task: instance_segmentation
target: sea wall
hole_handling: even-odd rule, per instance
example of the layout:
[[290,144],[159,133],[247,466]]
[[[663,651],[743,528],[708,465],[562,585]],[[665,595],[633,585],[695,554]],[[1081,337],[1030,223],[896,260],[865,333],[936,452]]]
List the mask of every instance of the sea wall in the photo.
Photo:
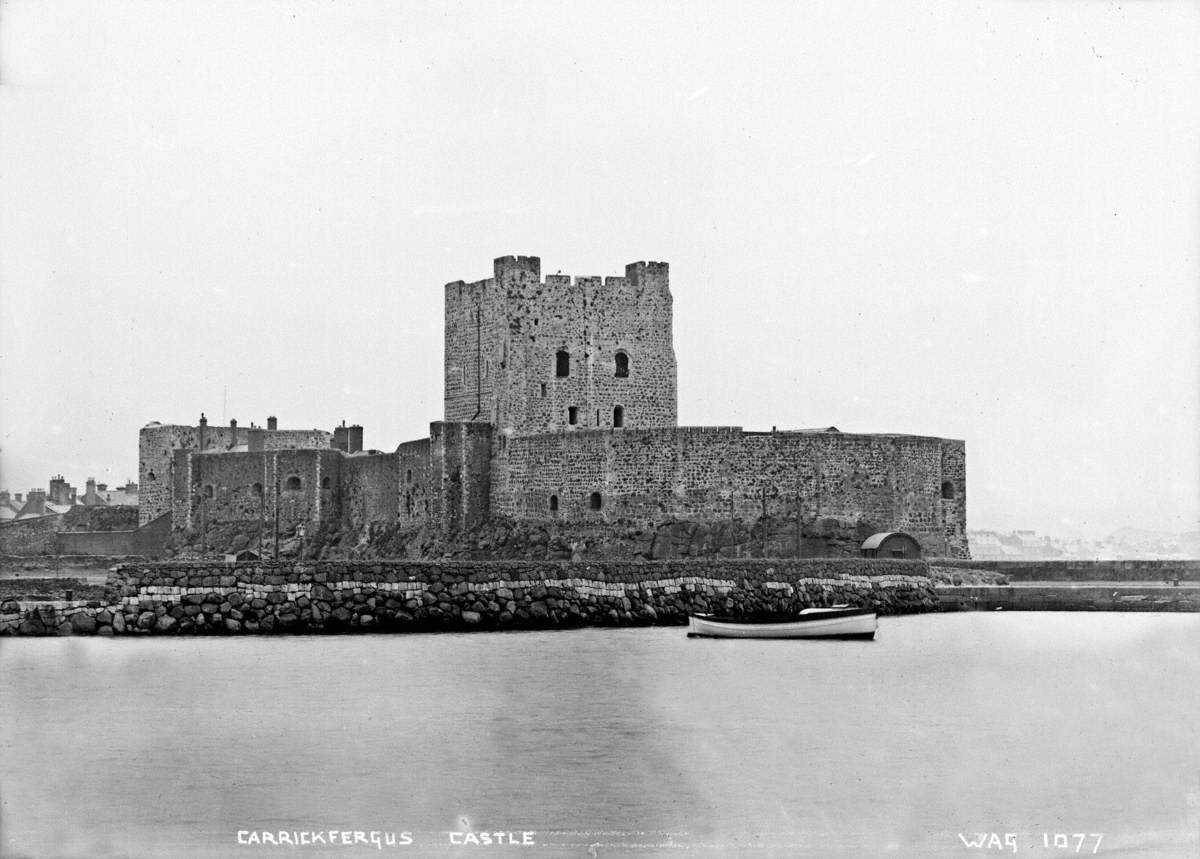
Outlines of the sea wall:
[[221,564],[217,563],[142,563],[125,565],[110,574],[103,599],[0,603],[0,635],[228,634],[565,628],[594,625],[682,625],[690,612],[708,612],[737,616],[786,616],[806,607],[845,603],[873,607],[883,615],[934,610],[938,604],[923,561],[817,560],[768,560],[577,563],[532,562],[346,562]]
[[1014,611],[1174,611],[1193,612],[1200,611],[1200,587],[1194,584],[1179,586],[1126,584],[1098,585],[1049,585],[1029,584],[1013,586],[993,585],[969,585],[936,587],[941,611],[988,611],[1000,609]]
[[937,569],[962,569],[999,573],[1016,582],[1038,581],[1069,582],[1164,582],[1169,581],[1200,582],[1200,560],[1165,560],[1053,561],[970,561],[955,559],[930,559],[931,566]]

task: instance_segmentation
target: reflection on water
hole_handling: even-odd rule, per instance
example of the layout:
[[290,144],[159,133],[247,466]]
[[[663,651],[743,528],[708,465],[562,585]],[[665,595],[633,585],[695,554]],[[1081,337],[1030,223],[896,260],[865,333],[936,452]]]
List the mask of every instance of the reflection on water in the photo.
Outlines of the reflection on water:
[[[1200,616],[1175,614],[979,613],[882,619],[876,642],[688,640],[682,628],[502,634],[206,639],[23,639],[0,644],[0,835],[5,856],[223,856],[231,854],[340,855],[378,849],[368,846],[238,847],[238,830],[412,832],[408,855],[607,855],[902,856],[969,856],[957,833],[1013,833],[1048,856],[1041,833],[1104,833],[1100,855],[1192,856],[1200,845],[1195,804],[1200,801]],[[536,848],[452,847],[448,831],[533,832]]]

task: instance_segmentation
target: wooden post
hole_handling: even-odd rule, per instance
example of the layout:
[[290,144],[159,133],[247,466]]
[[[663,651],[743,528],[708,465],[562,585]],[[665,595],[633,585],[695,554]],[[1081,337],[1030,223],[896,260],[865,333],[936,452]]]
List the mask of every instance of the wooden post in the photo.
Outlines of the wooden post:
[[276,470],[274,484],[274,560],[279,561],[279,506],[280,486],[277,467],[276,465]]
[[796,501],[796,559],[802,558],[802,530],[801,519],[802,515],[801,504],[801,495],[799,490],[797,490]]

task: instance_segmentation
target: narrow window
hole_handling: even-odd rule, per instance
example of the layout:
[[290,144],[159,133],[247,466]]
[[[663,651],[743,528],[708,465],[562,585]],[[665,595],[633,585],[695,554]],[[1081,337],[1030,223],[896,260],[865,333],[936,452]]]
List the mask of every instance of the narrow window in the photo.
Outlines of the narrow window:
[[568,423],[571,425],[576,425],[578,420],[578,409],[574,406],[570,406],[568,409]]
[[564,350],[559,350],[556,354],[556,377],[568,377],[570,370],[570,356],[568,351]]
[[622,351],[618,351],[615,355],[615,378],[627,378],[629,375],[629,358],[628,354]]
[[614,428],[621,428],[624,424],[624,411],[623,406],[619,405],[614,407],[613,414],[613,424]]
[[955,496],[955,491],[954,484],[950,481],[944,481],[941,486],[941,497],[944,499],[953,499]]
[[214,488],[211,484],[209,485],[205,485],[204,490],[204,497],[207,499],[212,499],[214,496]]
[[543,382],[540,385],[540,394],[541,398],[547,398],[547,384]]
[[256,482],[252,486],[252,494],[256,497],[261,497],[263,493],[263,484]]
[[301,481],[299,477],[295,476],[289,476],[286,482],[285,488],[289,491],[299,491],[301,488]]
[[549,501],[549,510],[552,512],[557,512],[559,508],[559,500],[557,494],[551,494]]
[[600,425],[600,410],[597,408],[595,416],[595,424],[598,428]]
[[331,484],[330,478],[327,476],[322,479],[322,488],[328,490]]
[[602,495],[598,492],[593,492],[590,496],[590,508],[593,510],[600,510],[602,507]]
[[156,478],[154,471],[149,471],[147,475],[147,480],[150,481],[154,481]]
[[413,478],[412,477],[412,470],[407,468],[405,479],[407,483],[411,483]]

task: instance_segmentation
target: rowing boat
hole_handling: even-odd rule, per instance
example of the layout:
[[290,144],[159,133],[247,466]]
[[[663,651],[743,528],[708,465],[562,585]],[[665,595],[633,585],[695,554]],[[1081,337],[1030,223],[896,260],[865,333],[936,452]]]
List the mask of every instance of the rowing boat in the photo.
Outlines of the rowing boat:
[[877,628],[876,612],[872,609],[837,606],[828,608],[810,608],[802,610],[797,616],[784,620],[763,620],[747,618],[720,617],[703,614],[689,616],[689,637],[736,638],[811,638],[834,639],[873,639]]

